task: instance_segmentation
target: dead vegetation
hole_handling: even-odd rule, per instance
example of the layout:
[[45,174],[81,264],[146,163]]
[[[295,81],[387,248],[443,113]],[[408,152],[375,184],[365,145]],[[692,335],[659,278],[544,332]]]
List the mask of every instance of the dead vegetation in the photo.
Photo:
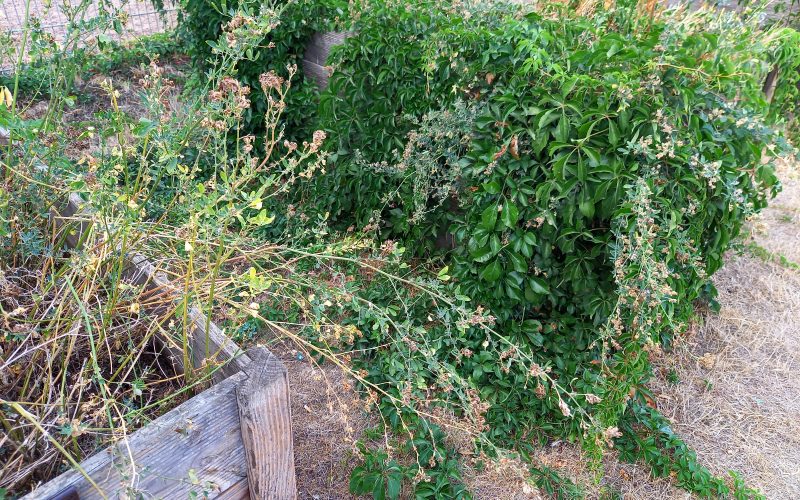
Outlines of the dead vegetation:
[[86,275],[86,268],[67,257],[54,259],[32,259],[21,266],[0,269],[0,406],[4,411],[0,413],[0,487],[20,494],[60,473],[64,466],[89,456],[147,422],[166,409],[182,401],[182,397],[168,398],[180,385],[180,380],[154,337],[159,319],[145,315],[139,306],[137,287],[121,282],[114,291],[95,269]]

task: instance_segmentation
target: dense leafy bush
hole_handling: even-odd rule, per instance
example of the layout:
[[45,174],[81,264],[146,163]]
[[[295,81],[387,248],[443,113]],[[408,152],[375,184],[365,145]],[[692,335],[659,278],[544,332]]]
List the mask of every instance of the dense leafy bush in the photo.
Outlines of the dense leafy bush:
[[800,58],[800,32],[790,29],[778,31],[785,41],[776,46],[773,53],[773,57],[777,77],[782,80],[775,88],[770,111],[770,117],[775,120],[786,120],[788,133],[796,145],[800,140],[800,67],[797,62]]
[[[780,186],[768,161],[789,146],[765,122],[775,118],[761,92],[775,50],[786,68],[797,68],[796,32],[789,30],[763,32],[755,20],[705,11],[640,17],[633,4],[621,3],[607,10],[593,4],[591,17],[561,11],[527,12],[505,6],[428,2],[413,5],[375,1],[358,14],[353,36],[332,57],[336,70],[322,99],[319,116],[331,139],[333,165],[310,189],[308,198],[343,224],[402,241],[418,255],[430,254],[437,238],[454,246],[446,257],[459,293],[486,307],[496,319],[500,339],[470,328],[459,340],[470,356],[456,356],[447,348],[427,353],[446,363],[487,401],[485,436],[493,443],[516,447],[532,436],[558,435],[581,440],[596,451],[612,444],[629,399],[649,378],[648,351],[668,342],[693,315],[693,302],[715,296],[708,277],[722,265],[722,256],[748,216],[760,210]],[[385,370],[370,371],[374,383],[390,382]],[[377,353],[370,363],[391,363],[391,353]],[[499,358],[488,350],[507,342]],[[796,91],[784,81],[779,92]]]
[[[351,6],[344,28],[355,32],[330,58],[335,69],[316,115],[327,136],[328,167],[294,186],[296,199],[284,209],[272,206],[279,221],[315,221],[324,232],[328,221],[344,231],[377,235],[385,255],[408,253],[423,259],[440,279],[425,281],[423,265],[410,277],[404,263],[392,270],[367,266],[367,277],[343,286],[344,292],[317,291],[307,313],[336,318],[358,333],[336,334],[335,344],[317,328],[303,332],[317,348],[351,362],[369,400],[379,404],[389,426],[412,434],[412,449],[429,460],[411,467],[371,454],[351,482],[355,492],[396,492],[396,477],[414,478],[418,494],[439,481],[453,482],[452,447],[444,446],[439,426],[469,430],[481,455],[511,448],[529,459],[536,441],[558,436],[580,441],[597,458],[616,441],[630,458],[667,457],[662,470],[697,468],[696,460],[671,438],[650,448],[637,445],[642,429],[662,429],[657,411],[630,411],[630,398],[641,394],[650,372],[648,354],[667,344],[691,317],[696,300],[714,300],[710,278],[747,217],[761,209],[780,187],[769,161],[790,147],[772,128],[790,108],[797,81],[782,79],[775,94],[787,97],[770,106],[762,94],[762,81],[775,62],[788,71],[798,67],[797,33],[789,29],[762,30],[755,19],[708,11],[641,14],[632,0],[605,7],[596,2],[546,6],[539,11],[498,3],[431,1],[413,3],[376,0]],[[255,88],[260,74],[297,60],[310,33],[323,25],[288,5],[279,16],[292,37],[275,30],[263,44],[275,43],[277,50],[239,65],[239,78]],[[207,21],[205,3],[187,0],[188,26],[198,63],[212,60],[214,47],[200,43],[219,35],[219,24],[236,18],[228,3],[215,8],[221,21]],[[705,474],[689,474],[681,485],[705,495],[741,491]],[[287,125],[308,131],[313,100],[301,82],[302,105],[294,109]],[[298,3],[330,21],[335,5],[308,1]],[[544,485],[554,481],[534,466],[530,472]],[[481,306],[470,318],[465,303]]]

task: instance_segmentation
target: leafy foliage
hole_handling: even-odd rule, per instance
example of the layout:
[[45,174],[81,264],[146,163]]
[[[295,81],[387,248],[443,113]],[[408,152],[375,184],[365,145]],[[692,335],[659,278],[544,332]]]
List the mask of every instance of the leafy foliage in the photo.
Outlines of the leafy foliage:
[[[408,441],[401,451],[422,453],[418,456],[418,461],[408,465],[404,465],[391,458],[384,451],[371,449],[360,443],[358,448],[364,459],[363,464],[356,467],[352,472],[349,487],[351,492],[358,495],[371,494],[376,499],[401,499],[404,484],[415,482],[414,497],[420,499],[433,499],[444,498],[463,499],[472,498],[464,486],[453,481],[460,477],[459,465],[455,457],[451,456],[440,466],[424,473],[418,463],[425,463],[434,457],[435,448],[427,447],[427,440],[423,439],[416,442]],[[442,431],[437,429],[438,439],[444,439]]]
[[[746,218],[761,209],[780,187],[769,161],[791,149],[776,127],[794,112],[798,82],[793,75],[779,80],[772,105],[762,95],[763,80],[775,64],[788,76],[800,65],[796,30],[760,27],[758,18],[703,9],[643,13],[632,0],[603,5],[586,2],[530,8],[497,3],[426,0],[418,3],[372,0],[344,7],[328,0],[265,6],[185,0],[184,28],[199,68],[211,68],[220,61],[217,52],[238,42],[223,35],[238,24],[236,10],[274,9],[281,23],[256,45],[274,49],[250,51],[237,66],[237,78],[257,90],[260,76],[271,71],[284,79],[299,60],[310,33],[334,27],[354,32],[330,57],[334,72],[316,107],[316,92],[300,77],[287,96],[286,134],[309,132],[315,119],[327,135],[327,165],[292,186],[292,193],[273,207],[275,226],[264,223],[267,238],[287,237],[284,229],[316,223],[314,238],[320,243],[332,228],[382,239],[379,263],[337,271],[347,276],[367,275],[319,292],[299,310],[325,323],[338,318],[346,330],[310,328],[301,333],[319,353],[351,363],[368,401],[378,405],[391,428],[411,434],[412,450],[435,450],[413,470],[378,452],[369,452],[350,485],[354,492],[395,497],[398,478],[413,479],[417,495],[432,482],[416,477],[419,472],[449,478],[452,449],[442,445],[441,428],[466,427],[480,454],[495,455],[507,447],[530,459],[530,443],[556,437],[582,441],[598,463],[604,449],[631,438],[631,396],[643,393],[650,371],[648,352],[670,342],[692,316],[696,300],[713,301],[715,291],[709,281]],[[725,492],[722,481],[697,472],[696,460],[673,444],[648,453],[647,461],[683,475],[682,486],[705,495]],[[251,130],[268,102],[256,91],[241,130]],[[541,484],[569,490],[544,469],[530,470]],[[431,259],[411,272],[401,257],[405,246],[413,259]],[[362,257],[353,250],[348,266]]]
[[786,120],[788,132],[796,144],[800,138],[800,100],[800,66],[798,62],[800,58],[800,32],[786,28],[778,32],[780,41],[773,51],[773,55],[777,77],[783,80],[775,89],[772,99],[770,115],[774,120]]
[[621,429],[622,435],[616,442],[623,458],[631,461],[640,460],[651,465],[653,473],[659,478],[674,474],[678,485],[704,498],[732,497],[738,499],[765,498],[760,493],[745,486],[742,479],[732,471],[730,484],[723,480],[714,476],[698,462],[696,454],[673,432],[669,421],[655,409],[640,401],[635,401],[629,406],[627,416]]
[[[321,98],[320,119],[330,138],[332,167],[303,193],[318,210],[329,212],[337,223],[402,241],[419,256],[436,255],[437,245],[453,249],[445,255],[457,294],[485,307],[496,320],[496,337],[480,329],[466,329],[458,341],[470,356],[439,350],[427,354],[446,364],[486,402],[484,437],[496,445],[514,447],[532,436],[560,436],[580,440],[598,455],[613,441],[631,395],[642,389],[649,375],[648,348],[669,341],[691,317],[695,300],[712,300],[715,292],[707,278],[722,266],[722,256],[748,216],[760,210],[780,187],[768,160],[790,147],[769,125],[782,111],[771,110],[760,92],[776,49],[783,52],[778,64],[790,69],[797,67],[798,57],[790,50],[795,31],[762,31],[755,20],[703,11],[643,17],[627,2],[605,10],[599,6],[587,17],[562,11],[524,12],[508,6],[431,2],[413,6],[374,2],[356,16],[353,36],[331,56],[336,71]],[[405,356],[388,351],[370,355],[370,382],[391,384],[389,365]],[[791,82],[783,82],[779,92],[794,92]],[[439,337],[435,327],[426,336]]]

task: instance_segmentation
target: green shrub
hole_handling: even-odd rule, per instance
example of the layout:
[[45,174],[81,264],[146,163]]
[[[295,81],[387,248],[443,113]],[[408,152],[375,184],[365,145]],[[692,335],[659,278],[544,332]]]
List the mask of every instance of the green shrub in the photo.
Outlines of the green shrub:
[[[459,294],[485,307],[496,318],[499,337],[487,336],[485,329],[468,329],[458,341],[472,354],[454,358],[449,346],[427,353],[457,372],[487,403],[485,436],[496,445],[516,447],[533,437],[558,436],[579,439],[596,454],[612,443],[631,394],[641,390],[650,373],[647,351],[671,339],[691,317],[695,300],[712,300],[715,292],[708,277],[721,267],[724,253],[747,217],[763,208],[780,187],[769,160],[790,146],[768,126],[776,120],[761,92],[775,49],[792,45],[798,34],[791,30],[763,32],[755,20],[705,11],[641,17],[629,1],[585,17],[562,10],[526,12],[507,6],[437,2],[407,4],[372,2],[360,12],[353,29],[358,33],[332,54],[335,71],[327,91],[321,96],[320,119],[330,138],[331,164],[328,172],[302,193],[307,201],[342,225],[379,234],[382,239],[401,239],[418,257],[433,254],[437,236],[454,247],[445,257]],[[367,355],[371,383],[392,385],[391,368],[399,355],[390,349]],[[366,336],[356,346],[366,351],[384,339]],[[798,67],[797,54],[784,50],[783,66]],[[784,83],[779,92],[794,92]],[[426,335],[438,338],[434,327]]]
[[[433,169],[435,163],[456,161],[465,153],[461,138],[454,134],[446,138],[452,127],[468,135],[475,112],[461,104],[455,112],[461,116],[451,116],[451,105],[463,95],[463,89],[476,77],[474,68],[487,46],[486,37],[503,31],[503,19],[509,18],[514,10],[502,4],[476,12],[471,21],[465,21],[437,0],[416,3],[413,9],[405,4],[377,1],[367,4],[355,25],[356,35],[333,51],[331,63],[335,69],[321,98],[319,113],[320,125],[329,135],[328,146],[333,152],[334,171],[322,179],[313,196],[335,216],[342,214],[353,217],[358,226],[370,226],[382,217],[382,226],[389,229],[387,236],[415,234],[415,244],[426,245],[433,234],[441,231],[434,222],[419,224],[420,207],[429,204],[426,180],[414,177],[420,156],[428,157],[423,163]],[[425,143],[414,162],[401,158],[414,142]],[[451,184],[441,182],[432,189],[438,190],[437,203],[444,202]],[[451,180],[460,173],[451,165],[449,169],[437,172]],[[451,68],[450,55],[457,52],[461,63]],[[408,134],[413,130],[423,130],[420,135],[409,141]],[[432,111],[441,111],[438,115],[425,116]]]
[[779,83],[776,87],[772,99],[770,111],[770,117],[775,121],[783,120],[787,121],[787,128],[790,136],[795,144],[800,144],[800,64],[800,32],[788,28],[777,31],[781,41],[773,49],[772,59],[778,72]]
[[[332,346],[317,328],[303,332],[321,350],[346,356],[366,393],[379,405],[389,427],[412,434],[412,450],[429,450],[429,463],[406,468],[377,453],[353,476],[352,490],[392,496],[396,477],[429,477],[415,486],[417,494],[439,482],[458,482],[450,447],[444,446],[439,426],[449,416],[472,429],[479,451],[492,455],[507,447],[530,459],[533,443],[555,437],[580,440],[596,459],[616,442],[634,459],[636,433],[660,417],[630,410],[629,399],[643,392],[650,373],[648,352],[670,342],[692,315],[696,300],[713,301],[715,291],[709,281],[746,218],[763,208],[780,187],[769,161],[789,146],[773,128],[791,108],[797,82],[784,78],[775,93],[784,97],[771,108],[762,95],[762,81],[775,62],[790,71],[800,63],[793,29],[762,30],[756,20],[708,11],[641,16],[631,0],[581,16],[565,6],[546,6],[540,13],[500,3],[432,1],[413,3],[374,0],[350,9],[350,23],[336,26],[356,32],[330,58],[335,71],[316,108],[316,92],[300,75],[287,99],[286,134],[305,139],[317,125],[327,132],[328,171],[296,186],[292,205],[282,196],[269,209],[277,219],[263,230],[278,238],[290,220],[319,223],[315,236],[326,234],[328,221],[338,228],[378,235],[391,255],[400,239],[415,259],[432,257],[439,281],[409,275],[402,265],[395,269],[400,279],[385,279],[382,269],[368,268],[381,279],[356,280],[341,293],[316,291],[310,305],[360,332]],[[257,92],[259,75],[297,63],[312,31],[330,29],[341,10],[334,2],[306,0],[278,7],[282,24],[260,43],[271,50],[255,51],[237,65],[239,80],[257,91],[243,125],[252,131],[265,102]],[[253,6],[185,0],[183,26],[199,68],[217,65],[214,40],[227,44],[220,27]],[[680,473],[697,467],[695,458],[668,443],[649,450],[648,463]],[[721,480],[689,473],[681,486],[705,495],[728,492]],[[542,484],[560,484],[535,466],[530,472]],[[484,308],[464,323],[465,302]],[[442,291],[440,282],[449,280],[450,295]]]

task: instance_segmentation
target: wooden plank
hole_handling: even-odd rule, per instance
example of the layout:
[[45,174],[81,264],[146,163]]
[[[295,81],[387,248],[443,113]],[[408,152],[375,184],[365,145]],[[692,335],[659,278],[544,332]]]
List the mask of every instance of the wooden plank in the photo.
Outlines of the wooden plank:
[[[211,497],[220,492],[241,491],[241,482],[247,478],[247,465],[240,429],[236,387],[248,378],[246,373],[240,372],[196,396],[160,417],[114,446],[83,461],[81,467],[102,490],[102,495],[77,471],[70,471],[47,483],[25,497],[26,500],[47,499],[73,486],[82,500],[103,497],[136,497],[139,492],[146,498],[186,498],[189,491],[201,493],[204,487],[212,492]],[[197,477],[197,484],[192,484],[192,475]],[[225,498],[244,498],[229,495]]]
[[248,500],[251,498],[246,477],[226,490],[221,492],[214,500]]
[[76,193],[71,193],[63,204],[52,207],[50,211],[51,217],[59,234],[70,248],[75,248],[81,245],[84,238],[88,236],[91,225],[91,219],[88,215],[84,213],[84,207],[87,203]]
[[329,74],[326,68],[327,60],[331,50],[334,46],[342,44],[348,37],[353,36],[353,32],[328,32],[326,33],[316,33],[312,36],[307,45],[303,57],[302,64],[304,75],[311,78],[321,90],[327,87]]
[[295,499],[297,495],[295,479],[288,377],[285,368],[279,360],[265,348],[258,347],[247,351],[252,360],[247,371],[248,378],[237,388],[237,397],[242,437],[247,461],[250,499]]
[[[195,306],[191,306],[188,313],[190,361],[194,368],[212,365],[222,365],[214,376],[216,381],[222,380],[242,370],[249,362],[247,356],[239,346],[228,337],[224,333],[214,322],[208,320],[207,316]],[[165,273],[159,270],[141,254],[133,253],[128,260],[129,267],[125,270],[127,276],[133,283],[145,287],[141,298],[144,304],[150,304],[143,308],[149,312],[159,314],[158,309],[173,306],[181,300],[180,295],[181,290],[168,279]],[[182,340],[178,336],[167,338],[161,335],[163,341],[169,350],[179,371],[184,371]]]

